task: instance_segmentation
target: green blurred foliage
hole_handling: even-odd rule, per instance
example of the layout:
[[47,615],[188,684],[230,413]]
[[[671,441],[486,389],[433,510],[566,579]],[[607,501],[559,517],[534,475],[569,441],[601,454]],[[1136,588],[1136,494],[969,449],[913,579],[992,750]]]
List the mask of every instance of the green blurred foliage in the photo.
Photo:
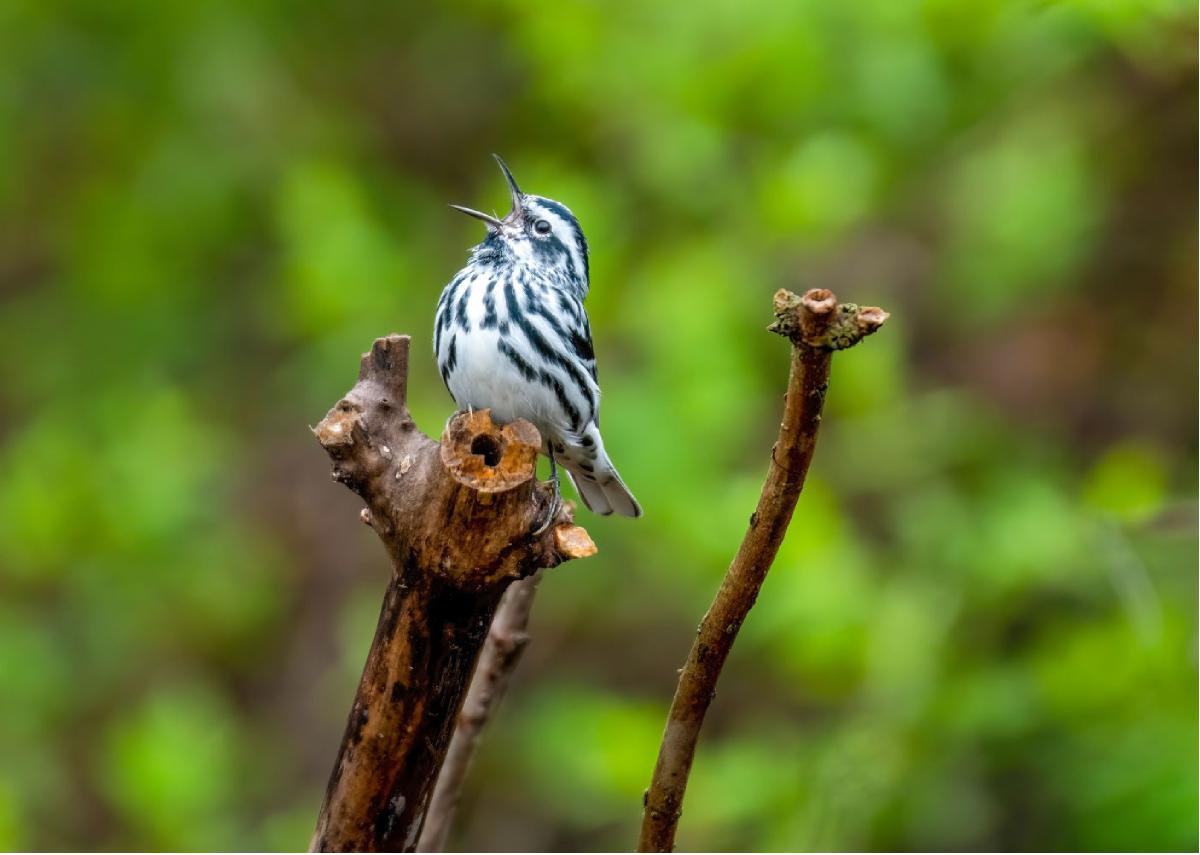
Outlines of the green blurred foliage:
[[679,838],[684,849],[1196,849],[1197,843],[1195,7],[1180,0],[627,2],[380,4],[31,2],[0,4],[0,758],[0,848],[300,849],[305,847],[377,612],[386,560],[306,431],[353,381],[357,353],[393,329],[416,336],[411,408],[431,433],[451,412],[426,345],[437,295],[481,231],[443,205],[504,206],[505,190],[487,154],[502,151],[526,188],[568,202],[593,243],[592,319],[604,382],[606,442],[648,513],[639,523],[582,516],[602,551],[545,579],[533,624],[534,643],[476,764],[454,843],[480,849],[629,849],[677,669],[754,503],[775,429],[787,365],[786,345],[763,332],[775,288],[820,286],[894,312],[886,329],[836,360],[820,449],[790,534],[727,667],[697,758]]

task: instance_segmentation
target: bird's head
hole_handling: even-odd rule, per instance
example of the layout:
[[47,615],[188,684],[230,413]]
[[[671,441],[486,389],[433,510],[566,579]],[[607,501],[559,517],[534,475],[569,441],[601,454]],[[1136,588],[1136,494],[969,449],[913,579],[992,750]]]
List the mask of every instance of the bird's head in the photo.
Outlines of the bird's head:
[[498,155],[493,155],[501,168],[511,193],[512,209],[504,219],[456,204],[450,207],[483,221],[488,229],[488,236],[478,249],[483,252],[500,252],[514,261],[548,273],[557,272],[574,281],[586,292],[589,278],[588,246],[582,230],[576,218],[566,206],[554,200],[522,192],[508,167]]

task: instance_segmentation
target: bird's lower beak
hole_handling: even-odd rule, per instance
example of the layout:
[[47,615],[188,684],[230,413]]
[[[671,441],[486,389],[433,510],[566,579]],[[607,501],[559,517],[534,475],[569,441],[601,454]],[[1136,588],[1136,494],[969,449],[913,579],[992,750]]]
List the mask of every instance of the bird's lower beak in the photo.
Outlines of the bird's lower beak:
[[502,229],[504,224],[501,220],[494,216],[472,209],[462,206],[451,204],[449,207],[485,222],[491,228],[498,230]]

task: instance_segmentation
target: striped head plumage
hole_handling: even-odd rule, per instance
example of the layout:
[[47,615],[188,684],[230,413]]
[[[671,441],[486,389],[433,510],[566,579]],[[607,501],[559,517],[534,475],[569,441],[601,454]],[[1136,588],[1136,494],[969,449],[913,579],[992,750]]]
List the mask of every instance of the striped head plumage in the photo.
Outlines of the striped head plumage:
[[587,242],[579,222],[570,209],[558,201],[535,195],[522,193],[510,170],[501,158],[495,156],[508,184],[512,200],[512,210],[503,219],[460,205],[449,206],[483,221],[488,227],[488,237],[474,249],[473,261],[498,264],[520,264],[538,270],[544,275],[560,278],[564,284],[586,297],[589,285],[589,262]]
[[502,218],[458,205],[450,206],[485,223],[488,235],[473,249],[469,262],[446,286],[439,301],[434,334],[434,347],[442,377],[459,408],[489,409],[499,423],[525,418],[539,430],[553,473],[559,463],[567,470],[585,505],[597,513],[641,516],[641,508],[620,479],[605,450],[599,429],[599,388],[589,323],[583,304],[590,286],[588,246],[578,220],[565,205],[549,198],[523,193],[503,160],[496,156],[511,194],[512,210]]

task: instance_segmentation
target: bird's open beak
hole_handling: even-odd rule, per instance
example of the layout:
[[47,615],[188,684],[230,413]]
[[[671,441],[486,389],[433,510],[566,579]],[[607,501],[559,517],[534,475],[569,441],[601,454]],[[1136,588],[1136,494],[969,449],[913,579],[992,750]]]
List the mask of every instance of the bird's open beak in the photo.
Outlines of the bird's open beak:
[[520,190],[511,172],[502,158],[495,154],[493,156],[502,170],[512,196],[512,209],[503,221],[498,218],[467,207],[451,204],[450,207],[484,222],[492,229],[499,231],[503,229],[506,224],[518,221],[522,215],[524,194]]
[[498,230],[502,229],[504,225],[503,221],[491,215],[459,205],[451,204],[450,207],[463,213],[483,221],[491,228]]

